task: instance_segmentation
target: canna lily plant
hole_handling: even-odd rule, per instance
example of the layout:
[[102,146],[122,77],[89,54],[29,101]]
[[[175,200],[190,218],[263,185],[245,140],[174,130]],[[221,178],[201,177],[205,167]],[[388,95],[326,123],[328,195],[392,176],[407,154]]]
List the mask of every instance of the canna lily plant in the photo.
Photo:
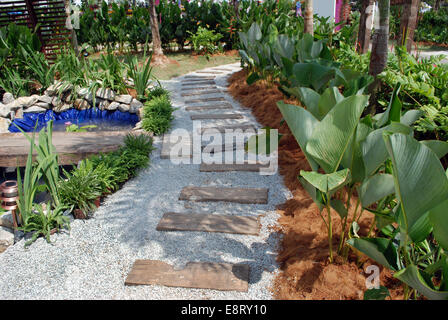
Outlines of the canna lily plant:
[[[279,109],[310,164],[312,171],[300,171],[299,181],[317,205],[320,214],[328,231],[329,251],[329,260],[334,261],[333,242],[333,223],[330,210],[335,210],[341,218],[342,228],[337,252],[347,258],[349,246],[396,272],[395,276],[408,286],[407,295],[418,292],[432,299],[448,299],[448,268],[446,250],[448,243],[448,214],[446,208],[448,201],[447,175],[438,159],[448,153],[448,143],[437,141],[416,141],[413,137],[413,129],[409,126],[421,116],[420,111],[412,110],[402,113],[402,104],[397,95],[401,86],[397,84],[386,111],[374,116],[361,117],[369,97],[358,93],[345,98],[336,87],[328,87],[321,94],[309,88],[294,88],[295,92],[306,108],[278,102]],[[356,234],[359,229],[357,224],[364,210],[372,212],[375,216],[375,224],[381,237],[371,237],[371,229],[367,237],[361,238]],[[351,198],[357,195],[356,205],[350,219]]]

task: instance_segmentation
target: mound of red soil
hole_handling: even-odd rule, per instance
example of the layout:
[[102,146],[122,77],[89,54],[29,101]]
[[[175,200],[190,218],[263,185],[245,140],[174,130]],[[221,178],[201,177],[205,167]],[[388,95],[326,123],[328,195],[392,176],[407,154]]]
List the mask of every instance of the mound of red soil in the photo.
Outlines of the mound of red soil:
[[[281,122],[282,116],[276,105],[276,101],[283,100],[288,103],[299,105],[298,101],[288,99],[276,88],[260,81],[250,86],[245,82],[247,74],[244,70],[232,75],[229,79],[229,93],[246,107],[250,108],[258,121],[263,125],[278,129],[280,133],[284,135],[279,142],[279,171],[283,178],[285,184],[291,191],[294,197],[278,207],[280,229],[276,230],[283,235],[277,258],[281,271],[275,280],[273,291],[276,299],[312,299],[317,300],[340,299],[363,299],[367,275],[363,271],[368,265],[377,263],[363,257],[359,259],[352,253],[347,262],[337,256],[334,263],[328,263],[328,241],[326,228],[319,214],[317,207],[301,185],[297,178],[300,170],[311,170],[306,159],[286,124]],[[401,299],[403,291],[400,282],[393,278],[390,271],[378,265],[381,270],[381,284],[389,288],[393,299]],[[364,212],[360,222],[361,229],[360,234],[366,234],[373,220],[373,216],[369,212]],[[342,228],[340,219],[337,213],[333,212],[332,217],[334,224],[333,234],[339,235]],[[339,240],[335,235],[333,247],[336,251]],[[357,200],[353,199],[353,208]]]

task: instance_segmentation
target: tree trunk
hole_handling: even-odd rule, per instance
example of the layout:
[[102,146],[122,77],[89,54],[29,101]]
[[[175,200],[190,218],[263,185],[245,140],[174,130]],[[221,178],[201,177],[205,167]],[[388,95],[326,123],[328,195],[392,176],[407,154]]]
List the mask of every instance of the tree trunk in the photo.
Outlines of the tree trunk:
[[305,21],[304,28],[304,32],[312,35],[314,34],[313,25],[313,0],[307,0],[306,3],[305,15],[304,19]]
[[435,1],[434,10],[437,11],[440,9],[440,5],[442,1],[441,0],[437,0]]
[[370,45],[371,31],[372,15],[374,6],[374,0],[363,0],[361,11],[360,22],[359,27],[358,38],[358,42],[359,46],[358,48],[359,52],[363,54],[368,52]]
[[160,36],[157,15],[156,8],[154,0],[149,0],[150,21],[152,37],[153,49],[152,64],[156,66],[157,65],[162,65],[168,63],[168,58],[164,54],[162,49]]
[[378,0],[379,14],[379,29],[376,29],[373,38],[372,49],[369,70],[369,74],[375,77],[374,82],[369,87],[369,91],[371,95],[368,113],[374,114],[376,110],[376,99],[374,94],[379,85],[379,80],[376,76],[383,71],[387,64],[388,50],[389,26],[390,4],[390,0]]
[[417,24],[418,13],[420,5],[420,0],[406,0],[403,9],[403,13],[401,19],[400,31],[399,35],[398,44],[401,45],[406,45],[407,51],[411,50],[414,43],[414,35]]
[[233,0],[233,5],[235,13],[237,19],[239,19],[239,1],[237,0]]

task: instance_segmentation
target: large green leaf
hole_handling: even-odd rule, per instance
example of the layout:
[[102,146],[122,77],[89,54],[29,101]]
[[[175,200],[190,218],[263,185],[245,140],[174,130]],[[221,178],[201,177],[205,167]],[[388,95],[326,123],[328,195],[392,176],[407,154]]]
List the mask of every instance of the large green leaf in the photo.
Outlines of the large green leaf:
[[357,95],[346,98],[335,105],[329,112],[322,121],[317,124],[306,146],[306,150],[323,169],[327,173],[335,172],[338,168],[342,160],[343,156],[351,141],[359,120],[368,100],[368,96],[361,95]]
[[392,240],[384,238],[352,238],[347,241],[347,243],[358,250],[382,265],[394,271],[399,270],[399,266],[398,253],[396,247],[393,245]]
[[339,189],[347,184],[350,180],[350,173],[349,169],[344,169],[339,171],[327,174],[323,174],[313,171],[307,171],[301,170],[300,173],[301,176],[312,185],[319,190],[324,193],[331,193]]
[[256,41],[257,41],[261,40],[262,36],[262,34],[260,26],[259,27],[258,23],[254,22],[249,29],[247,33],[247,39],[249,44],[253,43]]
[[432,150],[434,152],[435,152],[439,159],[445,156],[448,152],[448,143],[443,141],[437,140],[425,140],[420,142],[422,143]]
[[448,199],[429,211],[429,220],[433,227],[433,233],[439,244],[446,250],[448,250]]
[[423,111],[419,110],[409,110],[403,115],[402,116],[400,121],[401,123],[409,126],[413,124],[416,121],[423,115]]
[[318,119],[320,120],[324,118],[329,111],[338,103],[344,99],[344,96],[340,93],[338,88],[336,87],[330,87],[325,90],[320,97],[318,104],[319,115]]
[[319,113],[318,105],[320,97],[320,96],[317,92],[310,88],[303,87],[300,87],[296,88],[286,89],[286,91],[291,93],[300,99],[300,100],[305,106],[308,111],[311,112],[316,119],[320,120]]
[[428,211],[435,208],[448,198],[448,181],[443,168],[436,154],[430,149],[410,136],[396,133],[397,134],[384,134],[384,140],[393,164],[395,188],[397,197],[401,203],[402,219],[400,219],[400,230],[406,236],[411,236],[412,229],[420,226],[422,216]]
[[415,289],[429,299],[434,300],[448,300],[448,291],[440,291],[436,290],[432,284],[425,280],[431,277],[423,271],[419,270],[417,266],[411,265],[406,268],[397,272],[394,276],[411,287]]
[[378,127],[382,127],[386,125],[391,123],[392,121],[396,122],[400,122],[402,104],[398,96],[399,92],[401,88],[401,84],[397,83],[392,94],[389,104],[386,110],[381,116],[378,121],[377,125]]
[[311,87],[315,90],[318,91],[324,87],[334,75],[334,69],[317,63],[296,63],[293,68],[294,78],[292,81],[294,86],[307,87]]
[[310,165],[313,170],[317,170],[318,166],[312,157],[308,154],[306,150],[306,146],[311,135],[314,129],[319,122],[312,114],[303,108],[298,106],[287,104],[281,101],[277,102],[278,107],[289,127],[300,147],[304,153]]
[[363,207],[367,207],[374,203],[395,192],[394,181],[393,176],[389,174],[377,174],[364,181],[358,189],[358,193],[360,197],[361,203]]
[[388,157],[387,149],[384,143],[383,134],[386,131],[395,133],[412,134],[412,129],[406,125],[399,123],[392,123],[385,127],[372,131],[366,138],[362,143],[362,150],[363,156],[366,172],[366,176],[368,176],[375,172],[386,160]]
[[303,178],[299,176],[298,179],[301,184],[315,203],[320,211],[322,211],[325,205],[323,201],[322,194],[321,192],[306,180]]

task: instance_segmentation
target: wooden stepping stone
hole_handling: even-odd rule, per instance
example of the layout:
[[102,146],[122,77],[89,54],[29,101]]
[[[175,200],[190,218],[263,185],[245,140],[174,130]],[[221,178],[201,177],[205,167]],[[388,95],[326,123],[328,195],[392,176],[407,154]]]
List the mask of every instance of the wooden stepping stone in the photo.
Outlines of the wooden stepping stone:
[[236,130],[241,129],[243,132],[247,130],[253,130],[255,133],[256,131],[255,127],[251,124],[236,124],[234,125],[226,125],[222,126],[210,127],[201,128],[201,133],[204,133],[205,131],[212,130],[210,129],[216,130],[221,133],[225,133],[226,130]]
[[198,91],[209,90],[218,89],[218,87],[213,85],[212,86],[198,87],[192,86],[194,87],[187,87],[181,88],[181,91]]
[[221,67],[223,68],[219,67],[215,67],[217,68],[213,68],[213,70],[222,71],[231,72],[236,70],[228,68]]
[[212,70],[210,71],[200,70],[202,71],[195,71],[195,73],[204,74],[222,74],[222,72]]
[[204,85],[216,85],[216,82],[213,80],[202,80],[194,81],[190,80],[187,82],[183,82],[182,85],[183,87],[187,86]]
[[226,101],[227,100],[223,97],[213,97],[209,98],[201,98],[190,100],[186,100],[185,103],[190,103],[190,104],[206,102],[222,101]]
[[200,168],[200,172],[220,172],[241,171],[254,172],[258,172],[263,168],[267,168],[270,166],[269,165],[257,163],[253,163],[233,164],[211,164],[201,163]]
[[198,202],[215,201],[219,201],[232,202],[246,204],[268,204],[268,189],[264,188],[234,188],[212,187],[196,187],[190,186],[183,188],[179,197],[179,200],[186,200]]
[[260,226],[258,217],[225,215],[189,213],[179,213],[169,212],[164,214],[155,230],[162,231],[189,231],[212,232],[236,234],[257,235],[259,234]]
[[215,76],[204,76],[192,75],[188,75],[183,77],[186,79],[193,80],[212,80],[216,78]]
[[192,83],[208,81],[207,82],[213,81],[214,83],[214,76],[213,78],[207,77],[197,77],[195,78],[188,78],[183,81],[181,82],[183,83],[190,82]]
[[215,114],[211,113],[213,114],[195,114],[191,115],[191,120],[213,120],[232,119],[242,119],[244,118],[243,115],[239,114]]
[[233,107],[231,104],[227,103],[223,103],[223,104],[210,105],[204,106],[189,106],[184,109],[187,111],[197,111],[205,110],[224,109],[233,109]]
[[201,95],[214,94],[221,93],[221,91],[219,90],[214,90],[206,91],[204,90],[200,92],[194,92],[182,93],[181,95],[182,97],[195,96]]
[[249,279],[250,267],[245,264],[214,263],[210,262],[188,262],[183,270],[175,270],[172,265],[158,260],[136,260],[132,268],[125,281],[125,285],[162,285],[172,287],[210,289],[226,291],[236,291],[247,292]]

